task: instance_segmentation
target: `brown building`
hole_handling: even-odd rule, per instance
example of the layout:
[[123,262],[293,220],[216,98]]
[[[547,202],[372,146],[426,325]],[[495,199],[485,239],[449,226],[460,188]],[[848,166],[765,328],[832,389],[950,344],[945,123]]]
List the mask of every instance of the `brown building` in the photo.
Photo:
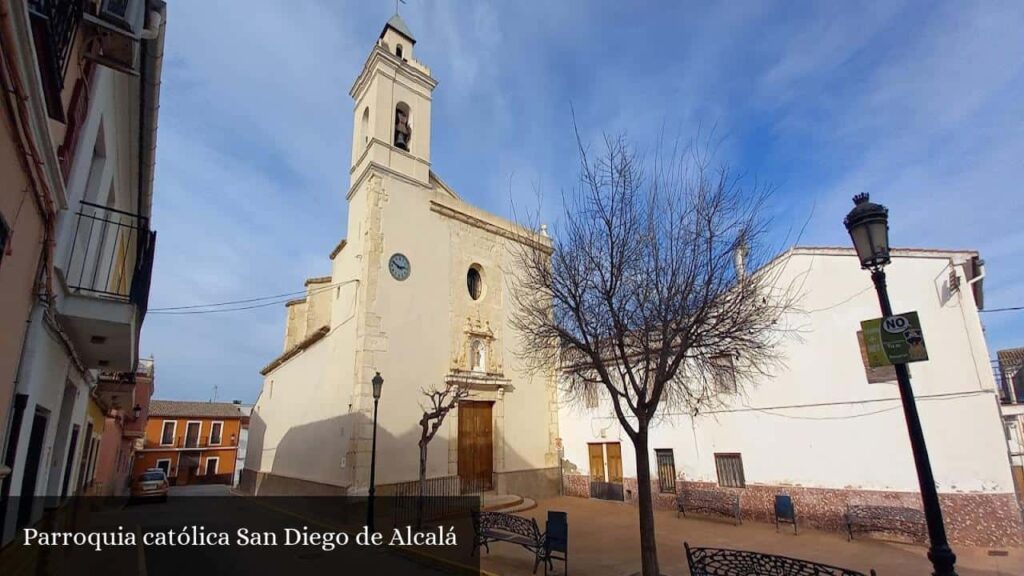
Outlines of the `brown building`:
[[136,453],[133,475],[137,475],[149,468],[160,467],[166,471],[173,485],[221,483],[229,485],[233,482],[242,416],[237,405],[228,403],[152,400],[149,409],[149,417],[145,430],[144,447]]

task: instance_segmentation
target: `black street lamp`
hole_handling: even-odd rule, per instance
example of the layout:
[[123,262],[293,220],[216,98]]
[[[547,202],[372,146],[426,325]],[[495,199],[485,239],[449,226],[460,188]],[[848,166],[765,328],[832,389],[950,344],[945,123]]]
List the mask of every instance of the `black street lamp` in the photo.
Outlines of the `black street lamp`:
[[140,405],[136,404],[133,408],[132,412],[135,420],[139,419],[141,415],[142,409]]
[[372,385],[374,404],[373,429],[372,440],[371,463],[369,493],[367,515],[367,525],[372,534],[374,531],[374,511],[375,489],[375,469],[376,453],[377,421],[378,405],[384,380],[378,371],[372,380]]
[[[956,576],[955,567],[956,557],[948,543],[942,513],[927,449],[906,363],[894,364],[917,473],[930,540],[929,559],[932,563],[935,576]],[[853,198],[855,206],[845,218],[844,223],[850,235],[863,269],[871,270],[871,277],[875,286],[883,317],[893,316],[888,294],[884,268],[890,261],[888,230],[888,210],[884,206],[870,202],[868,193],[862,193]]]

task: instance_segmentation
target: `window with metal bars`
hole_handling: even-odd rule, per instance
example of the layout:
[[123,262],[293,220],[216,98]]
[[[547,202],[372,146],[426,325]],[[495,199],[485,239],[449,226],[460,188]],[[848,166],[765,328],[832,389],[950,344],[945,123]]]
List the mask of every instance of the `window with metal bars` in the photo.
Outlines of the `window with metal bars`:
[[745,480],[741,456],[739,453],[715,453],[715,460],[718,480],[718,484],[723,487],[745,488]]
[[656,449],[655,451],[658,475],[659,483],[659,489],[661,493],[676,493],[675,480],[676,476],[673,451],[670,449]]

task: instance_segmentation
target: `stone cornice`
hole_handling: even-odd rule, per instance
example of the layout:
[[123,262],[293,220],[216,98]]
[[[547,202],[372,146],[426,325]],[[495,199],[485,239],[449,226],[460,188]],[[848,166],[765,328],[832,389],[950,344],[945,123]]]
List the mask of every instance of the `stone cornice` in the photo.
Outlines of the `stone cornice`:
[[405,182],[422,188],[429,189],[429,187],[422,182],[374,161],[370,161],[357,180],[352,185],[345,199],[349,201],[365,179],[371,174],[375,172],[388,175]]
[[337,245],[334,249],[330,254],[329,259],[334,260],[337,255],[347,246],[347,239],[343,238]]
[[326,324],[271,362],[260,371],[261,375],[265,376],[304,350],[308,348],[326,336],[331,331]]
[[477,216],[453,206],[431,199],[430,204],[431,211],[488,232],[525,245],[549,255],[554,251],[549,244],[539,240],[540,235],[532,235],[521,232],[511,227],[509,223],[498,221],[496,217],[488,217]]
[[[375,45],[373,50],[369,54],[362,70],[350,89],[349,93],[353,100],[358,102],[364,89],[369,83],[372,72],[380,60],[381,67],[390,67],[395,73],[389,77],[398,82],[398,76],[402,75],[416,83],[427,86],[431,92],[438,84],[435,79],[412,66],[398,59],[398,57],[385,50],[380,45]],[[425,97],[429,99],[430,95],[426,93]],[[408,86],[415,90],[416,86]]]
[[363,160],[375,144],[385,147],[389,152],[396,153],[403,155],[412,160],[420,163],[426,165],[429,169],[431,165],[430,162],[392,145],[376,137],[372,137],[363,151],[350,169],[350,176],[357,170]]

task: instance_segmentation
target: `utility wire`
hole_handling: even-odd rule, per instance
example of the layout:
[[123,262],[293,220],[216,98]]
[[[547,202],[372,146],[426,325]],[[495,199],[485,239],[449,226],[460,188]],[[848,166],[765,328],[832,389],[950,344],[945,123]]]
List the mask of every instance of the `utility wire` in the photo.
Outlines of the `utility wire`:
[[[181,315],[204,314],[247,310],[277,305],[287,302],[294,296],[301,295],[313,295],[323,291],[358,281],[353,279],[318,287],[314,289],[279,294],[275,295],[215,303],[184,306],[152,308],[146,313],[173,315]],[[238,306],[242,304],[250,304],[245,306]]]
[[305,291],[296,291],[261,297],[240,300],[228,301],[216,303],[169,307],[151,308],[148,312],[161,312],[165,311],[215,307],[241,304],[279,298],[301,294],[305,294]]
[[992,309],[982,310],[979,312],[986,313],[998,312],[1015,311],[1024,310],[1024,306],[1017,306],[1013,307],[1008,307]]

